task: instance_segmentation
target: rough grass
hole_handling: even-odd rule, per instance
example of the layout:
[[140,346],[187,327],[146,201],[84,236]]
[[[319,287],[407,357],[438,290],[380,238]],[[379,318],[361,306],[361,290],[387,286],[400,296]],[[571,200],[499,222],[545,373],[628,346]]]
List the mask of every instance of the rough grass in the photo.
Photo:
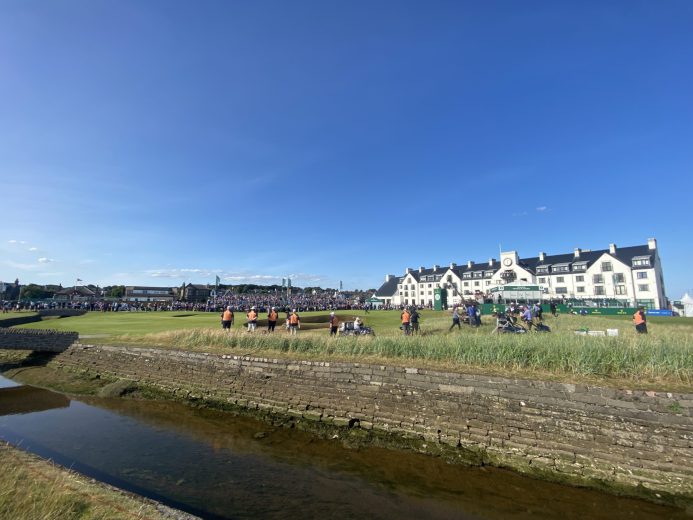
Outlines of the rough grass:
[[5,443],[0,443],[0,518],[16,520],[34,520],[38,519],[75,520],[156,519],[167,518],[159,512],[153,504],[136,499],[131,496],[94,482],[87,478],[54,465],[49,462],[14,448]]
[[[547,316],[545,321],[552,329],[552,333],[531,333],[523,335],[491,334],[496,320],[490,316],[483,317],[483,326],[475,330],[463,325],[462,330],[447,331],[452,320],[447,312],[422,311],[420,336],[403,337],[399,328],[399,311],[378,311],[367,314],[359,311],[337,313],[341,320],[350,320],[358,314],[376,331],[377,337],[328,337],[327,313],[304,313],[302,328],[296,337],[289,336],[283,329],[281,317],[275,335],[265,334],[262,319],[255,334],[245,333],[243,317],[238,312],[232,333],[221,331],[218,313],[90,313],[84,316],[26,325],[22,327],[78,330],[87,343],[89,335],[99,336],[93,342],[174,348],[202,352],[281,356],[312,359],[357,360],[412,364],[453,371],[471,370],[509,375],[550,377],[563,380],[594,381],[604,384],[663,387],[689,389],[693,387],[693,318],[653,318],[648,321],[650,334],[636,335],[629,317],[611,316]],[[592,330],[619,329],[619,337],[578,336],[573,331],[586,328]]]

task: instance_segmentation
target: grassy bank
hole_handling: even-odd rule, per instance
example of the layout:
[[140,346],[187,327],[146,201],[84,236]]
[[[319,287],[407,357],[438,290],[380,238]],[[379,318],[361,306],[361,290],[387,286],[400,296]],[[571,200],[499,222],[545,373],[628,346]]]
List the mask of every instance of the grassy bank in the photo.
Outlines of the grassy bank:
[[38,457],[21,451],[5,443],[0,443],[0,518],[19,520],[54,519],[66,520],[77,519],[83,520],[191,518],[182,513],[164,509],[152,503],[107,486],[98,483],[88,478],[55,465]]
[[[302,328],[297,337],[289,336],[280,326],[274,334],[264,334],[262,320],[255,335],[245,332],[242,318],[238,315],[232,333],[221,331],[217,313],[91,313],[84,316],[24,325],[28,328],[54,328],[60,330],[78,330],[85,342],[94,342],[182,349],[203,352],[299,357],[313,359],[336,359],[421,365],[451,371],[471,370],[524,377],[547,377],[563,380],[595,382],[606,384],[691,390],[693,386],[693,319],[669,318],[649,319],[649,335],[637,335],[628,317],[548,316],[545,321],[553,330],[549,333],[530,333],[522,335],[492,334],[496,320],[486,315],[480,328],[465,327],[448,331],[451,320],[448,312],[422,311],[421,335],[403,337],[399,328],[399,313],[394,311],[364,312],[338,312],[340,319],[346,320],[358,315],[377,332],[377,337],[328,337],[327,312],[303,314]],[[618,337],[577,336],[574,332],[579,329],[601,330],[618,329]]]

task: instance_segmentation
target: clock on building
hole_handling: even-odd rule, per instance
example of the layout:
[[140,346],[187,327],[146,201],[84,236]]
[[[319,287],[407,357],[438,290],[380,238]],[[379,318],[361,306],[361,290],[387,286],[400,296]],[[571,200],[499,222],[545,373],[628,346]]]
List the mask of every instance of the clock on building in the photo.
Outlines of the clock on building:
[[511,266],[512,264],[513,263],[511,258],[506,258],[503,260],[503,264],[506,266]]

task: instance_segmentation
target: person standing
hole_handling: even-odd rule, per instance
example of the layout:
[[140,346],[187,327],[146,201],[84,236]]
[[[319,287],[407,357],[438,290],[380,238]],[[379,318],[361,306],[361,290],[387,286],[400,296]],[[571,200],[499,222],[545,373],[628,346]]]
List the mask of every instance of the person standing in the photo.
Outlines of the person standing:
[[469,303],[466,307],[467,316],[468,318],[468,322],[471,327],[475,327],[476,325],[476,309],[473,303]]
[[330,332],[330,336],[337,336],[337,333],[339,322],[338,318],[336,317],[335,312],[331,312],[330,315],[329,320]]
[[557,317],[557,306],[555,302],[551,300],[550,305],[550,311],[553,317]]
[[647,332],[646,316],[645,314],[644,307],[640,306],[636,311],[633,316],[633,322],[635,326],[636,332],[639,334],[646,334]]
[[406,306],[401,314],[401,319],[403,334],[406,335],[404,336],[409,335],[410,325],[410,315],[409,311]]
[[449,331],[453,331],[452,330],[456,325],[461,331],[460,318],[459,311],[457,305],[455,305],[453,309],[452,318],[452,324],[449,329]]
[[300,318],[295,308],[289,317],[289,330],[292,335],[296,335],[299,328],[300,330]]
[[271,307],[270,311],[269,311],[267,319],[268,319],[268,333],[270,333],[274,332],[276,325],[278,317],[278,314],[276,310],[276,307]]
[[234,315],[231,309],[231,306],[227,306],[226,310],[222,314],[222,328],[225,330],[229,330],[233,327]]
[[255,310],[255,306],[252,306],[250,310],[246,315],[247,316],[248,324],[248,331],[253,333],[256,329],[257,323],[257,313]]

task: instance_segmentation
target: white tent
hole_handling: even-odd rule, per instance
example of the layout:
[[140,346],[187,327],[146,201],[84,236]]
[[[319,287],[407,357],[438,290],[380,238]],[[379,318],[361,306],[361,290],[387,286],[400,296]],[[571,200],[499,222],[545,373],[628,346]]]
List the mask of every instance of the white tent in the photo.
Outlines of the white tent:
[[693,298],[687,293],[681,298],[680,302],[683,307],[683,311],[682,315],[688,317],[693,317]]

